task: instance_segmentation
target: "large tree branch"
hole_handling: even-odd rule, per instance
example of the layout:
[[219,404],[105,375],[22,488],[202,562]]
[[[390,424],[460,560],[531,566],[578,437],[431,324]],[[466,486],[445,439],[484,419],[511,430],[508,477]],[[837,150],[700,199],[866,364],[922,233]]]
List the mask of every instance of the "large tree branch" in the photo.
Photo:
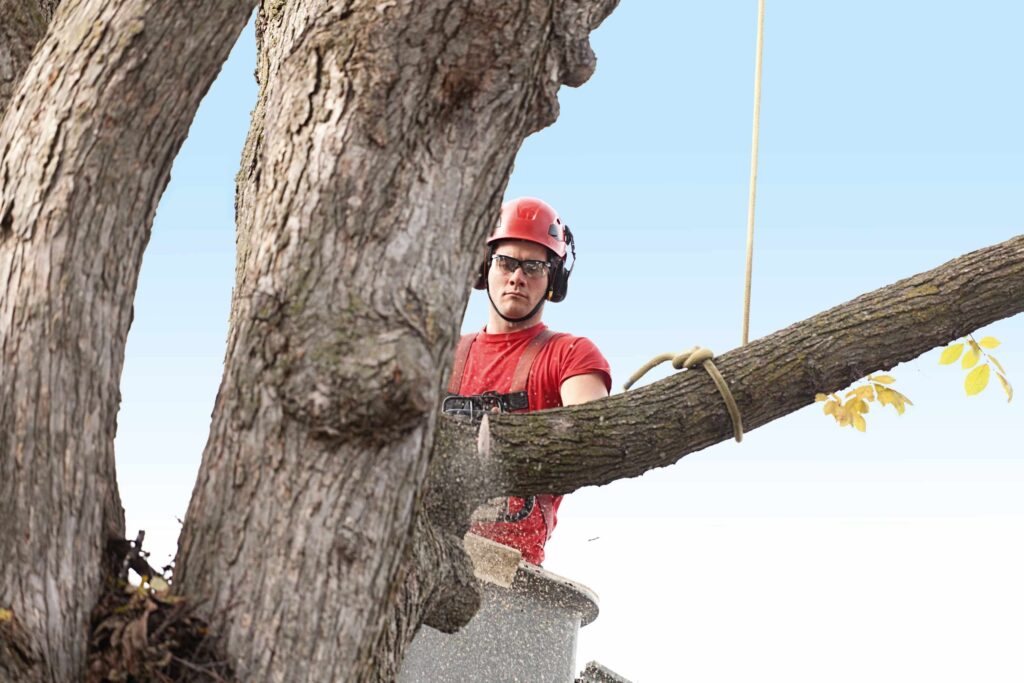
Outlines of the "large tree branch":
[[[115,480],[113,449],[121,369],[139,268],[159,198],[168,180],[171,164],[198,106],[251,12],[250,1],[154,0],[79,0],[57,12],[47,34],[35,50],[15,98],[0,123],[0,606],[12,609],[41,657],[47,680],[79,680],[84,662],[88,616],[101,587],[101,558],[108,536],[123,534],[123,517]],[[7,671],[13,660],[0,660],[0,679],[31,680],[25,671]]]
[[[732,425],[721,396],[704,369],[685,371],[640,389],[579,406],[522,415],[494,415],[483,427],[447,416],[438,424],[430,476],[436,499],[446,504],[431,506],[432,521],[455,535],[465,530],[470,513],[479,502],[497,494],[568,493],[584,486],[605,484],[674,463],[686,455],[732,437]],[[838,391],[871,372],[888,369],[980,327],[1024,310],[1024,235],[965,255],[936,268],[864,295],[715,359],[739,406],[747,432],[812,403],[816,393]],[[479,431],[487,432],[489,447],[480,451]],[[450,595],[466,589],[457,583],[443,587]]]
[[[715,358],[739,406],[745,430],[750,431],[813,402],[816,393],[837,391],[872,372],[888,369],[980,327],[1024,310],[1024,235],[962,256],[941,266],[877,290]],[[605,484],[674,463],[687,454],[732,437],[732,426],[722,400],[705,370],[684,371],[643,388],[584,405],[529,414],[496,416],[490,423],[490,456],[484,460],[476,454],[477,428],[448,417],[438,426],[433,481],[465,484],[470,502],[499,494],[567,493],[584,486]]]

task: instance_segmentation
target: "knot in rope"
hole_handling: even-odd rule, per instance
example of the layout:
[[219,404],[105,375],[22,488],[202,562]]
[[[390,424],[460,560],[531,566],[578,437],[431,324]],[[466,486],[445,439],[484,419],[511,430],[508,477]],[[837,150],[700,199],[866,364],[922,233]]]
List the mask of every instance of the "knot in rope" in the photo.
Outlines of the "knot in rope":
[[636,371],[623,386],[624,391],[628,391],[641,377],[654,367],[669,360],[675,370],[692,369],[700,365],[706,370],[714,382],[725,403],[732,421],[734,437],[737,442],[741,442],[743,433],[740,411],[730,390],[723,377],[711,359],[715,356],[710,349],[695,346],[678,354],[666,353],[657,356]]

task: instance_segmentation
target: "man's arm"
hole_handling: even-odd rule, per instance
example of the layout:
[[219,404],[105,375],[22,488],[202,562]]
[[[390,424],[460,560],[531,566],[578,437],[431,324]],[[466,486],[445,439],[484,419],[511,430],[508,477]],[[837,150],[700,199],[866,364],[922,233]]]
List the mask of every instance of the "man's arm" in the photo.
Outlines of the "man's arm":
[[608,396],[608,392],[603,375],[599,373],[588,373],[567,378],[561,385],[560,392],[561,399],[564,406],[580,404]]

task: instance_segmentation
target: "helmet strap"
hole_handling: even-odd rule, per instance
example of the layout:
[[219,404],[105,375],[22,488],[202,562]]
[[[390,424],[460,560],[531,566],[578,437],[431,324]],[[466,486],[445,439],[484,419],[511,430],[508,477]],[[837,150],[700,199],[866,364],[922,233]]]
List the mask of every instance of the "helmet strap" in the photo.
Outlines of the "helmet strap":
[[516,318],[512,318],[507,316],[502,313],[493,300],[490,292],[489,283],[486,289],[489,301],[495,312],[505,321],[511,323],[521,323],[533,317],[540,309],[547,299],[546,295],[540,298],[538,302],[530,312],[523,316]]

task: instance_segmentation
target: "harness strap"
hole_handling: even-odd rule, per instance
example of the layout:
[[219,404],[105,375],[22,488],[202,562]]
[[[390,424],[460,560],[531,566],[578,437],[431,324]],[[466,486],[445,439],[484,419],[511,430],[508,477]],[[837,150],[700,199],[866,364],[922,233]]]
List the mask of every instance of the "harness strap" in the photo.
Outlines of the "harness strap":
[[540,510],[545,526],[545,539],[550,538],[554,525],[554,501],[555,497],[551,494],[537,494],[535,497],[536,503]]
[[454,395],[458,395],[462,384],[465,366],[469,356],[470,350],[477,337],[478,333],[470,333],[461,337],[456,349],[455,358],[448,388],[448,393]]
[[[543,348],[558,334],[549,329],[545,329],[531,340],[521,356],[514,373],[510,389],[510,394],[521,392],[525,394],[530,373],[535,360]],[[554,522],[554,496],[550,494],[538,494],[532,497],[542,517],[545,527],[545,541],[549,538],[553,530]]]
[[514,372],[509,392],[510,394],[525,391],[533,364],[540,352],[549,341],[557,335],[551,329],[545,329],[530,340],[519,361]]

